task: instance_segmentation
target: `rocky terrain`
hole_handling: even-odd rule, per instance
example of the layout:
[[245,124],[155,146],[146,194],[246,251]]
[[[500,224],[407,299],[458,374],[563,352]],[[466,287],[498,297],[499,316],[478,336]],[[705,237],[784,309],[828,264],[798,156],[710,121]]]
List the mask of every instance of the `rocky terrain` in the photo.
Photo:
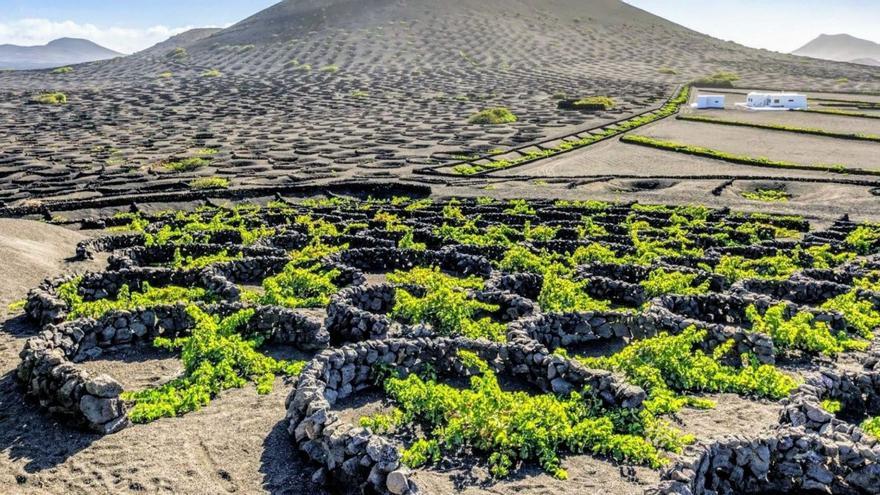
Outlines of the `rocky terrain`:
[[[0,493],[549,493],[878,493],[880,477],[872,418],[880,417],[875,332],[880,324],[880,226],[880,68],[755,50],[699,34],[616,0],[367,0],[287,0],[228,28],[192,30],[131,56],[51,70],[0,72],[0,310]],[[807,92],[811,106],[804,112],[750,112],[737,107],[751,88]],[[725,94],[726,109],[700,112],[689,107],[698,94]],[[448,414],[429,414],[460,403],[480,403]],[[417,390],[429,390],[444,400],[414,399]],[[467,414],[469,420],[453,426],[438,420]],[[632,349],[642,351],[644,368],[633,367]],[[569,421],[571,428],[527,427]]]

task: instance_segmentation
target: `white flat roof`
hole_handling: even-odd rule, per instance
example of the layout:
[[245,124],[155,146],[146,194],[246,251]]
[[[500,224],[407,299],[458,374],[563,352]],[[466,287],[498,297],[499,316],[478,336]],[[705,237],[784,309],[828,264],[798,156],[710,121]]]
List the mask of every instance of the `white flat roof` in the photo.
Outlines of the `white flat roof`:
[[750,95],[756,95],[779,96],[805,96],[805,95],[797,93],[772,92],[751,92],[747,94]]

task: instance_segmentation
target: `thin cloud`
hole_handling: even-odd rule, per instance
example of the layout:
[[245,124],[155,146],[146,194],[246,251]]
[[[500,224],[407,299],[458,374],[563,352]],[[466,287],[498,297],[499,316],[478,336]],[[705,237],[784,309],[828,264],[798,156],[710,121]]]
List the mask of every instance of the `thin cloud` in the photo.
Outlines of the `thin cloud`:
[[72,21],[54,21],[38,18],[27,18],[8,22],[0,22],[0,43],[7,43],[19,45],[42,45],[61,37],[84,38],[110,49],[128,54],[142,50],[192,28],[192,26],[178,27],[173,28],[161,25],[143,28],[101,27],[91,24],[82,24]]

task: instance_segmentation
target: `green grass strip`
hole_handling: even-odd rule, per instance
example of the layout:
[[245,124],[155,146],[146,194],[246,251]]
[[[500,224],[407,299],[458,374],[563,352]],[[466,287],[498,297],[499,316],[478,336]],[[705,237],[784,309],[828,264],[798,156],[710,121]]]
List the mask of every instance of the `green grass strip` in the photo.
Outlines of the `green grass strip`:
[[684,144],[671,141],[661,140],[639,135],[626,135],[621,138],[621,142],[696,156],[720,160],[738,164],[772,168],[781,168],[795,170],[824,171],[841,174],[856,174],[876,176],[880,176],[880,171],[847,168],[842,165],[802,165],[791,162],[774,160],[768,158],[734,154],[712,149]]
[[869,114],[865,113],[834,109],[823,109],[809,108],[811,109],[797,110],[801,112],[823,114],[850,117],[866,118],[871,119],[880,119],[880,115],[874,114]]
[[548,158],[575,149],[581,148],[624,133],[672,115],[678,112],[681,106],[689,100],[690,88],[685,86],[671,99],[663,106],[655,112],[648,113],[610,125],[599,133],[580,139],[572,141],[567,141],[555,147],[531,152],[514,159],[498,159],[485,164],[463,163],[453,168],[454,173],[461,175],[473,175],[484,172],[505,169],[540,159]]
[[746,127],[803,134],[842,139],[858,140],[876,142],[880,142],[880,135],[855,133],[843,133],[814,128],[801,127],[778,124],[774,124],[754,123],[745,121],[722,119],[693,115],[678,115],[678,120],[733,126]]

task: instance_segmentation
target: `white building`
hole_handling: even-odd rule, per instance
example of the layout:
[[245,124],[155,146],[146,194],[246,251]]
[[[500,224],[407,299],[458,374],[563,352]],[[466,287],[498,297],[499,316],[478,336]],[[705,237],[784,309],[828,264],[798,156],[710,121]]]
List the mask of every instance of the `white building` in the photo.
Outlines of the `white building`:
[[696,103],[692,104],[692,107],[699,109],[725,109],[725,96],[721,95],[698,95]]
[[807,109],[807,96],[794,93],[764,93],[752,92],[747,95],[747,99],[745,106],[751,109],[777,109],[781,110],[800,109]]

